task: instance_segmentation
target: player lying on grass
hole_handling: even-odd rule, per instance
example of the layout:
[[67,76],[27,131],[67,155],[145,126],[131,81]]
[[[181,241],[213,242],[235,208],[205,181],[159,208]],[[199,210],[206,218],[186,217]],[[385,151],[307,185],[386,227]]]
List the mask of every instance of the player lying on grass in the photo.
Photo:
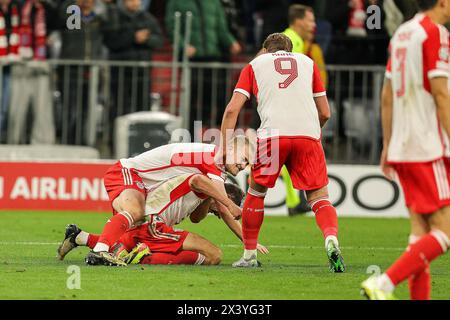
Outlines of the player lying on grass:
[[[110,250],[115,256],[128,263],[159,264],[202,264],[207,265],[220,263],[222,254],[221,250],[209,241],[196,234],[172,228],[188,217],[192,222],[197,223],[204,219],[209,211],[221,217],[231,230],[242,240],[242,233],[240,225],[231,215],[221,214],[217,208],[217,201],[227,202],[221,198],[220,194],[210,179],[203,174],[184,174],[166,181],[148,194],[146,204],[146,211],[149,221],[135,228],[128,230]],[[62,260],[68,252],[78,246],[86,246],[94,248],[100,236],[81,231],[76,225],[69,225],[66,229],[65,239],[58,249],[58,257]],[[244,195],[243,191],[236,185],[228,183],[224,185],[228,196],[236,205],[240,205]],[[258,250],[264,254],[268,252],[265,247],[258,245]]]
[[324,236],[326,252],[329,260],[331,270],[335,272],[344,272],[345,268],[338,241],[338,223],[336,210],[329,201],[327,188],[328,182],[326,162],[321,142],[321,129],[330,117],[330,110],[318,67],[310,58],[302,54],[292,53],[292,43],[288,37],[279,33],[268,36],[263,45],[263,52],[246,66],[242,71],[232,97],[224,113],[221,127],[223,151],[224,157],[229,158],[228,146],[232,146],[232,139],[240,111],[252,94],[256,96],[258,103],[258,113],[261,119],[261,125],[258,131],[258,143],[255,162],[252,166],[250,184],[242,212],[242,224],[245,250],[242,258],[232,265],[236,267],[258,267],[256,247],[259,233],[264,217],[264,199],[268,188],[273,188],[283,166],[286,165],[295,188],[306,192],[308,202],[315,215],[316,221]]
[[[113,216],[106,224],[96,245],[86,258],[86,263],[92,265],[123,265],[123,262],[116,258],[109,252],[111,247],[126,231],[143,222],[145,215],[145,205],[147,192],[159,184],[181,174],[192,174],[201,173],[207,175],[220,194],[222,199],[228,199],[224,187],[224,178],[225,172],[235,175],[247,166],[250,150],[248,139],[235,139],[232,145],[233,152],[239,154],[239,162],[228,165],[215,162],[216,145],[197,143],[175,143],[159,147],[132,158],[121,159],[107,171],[104,177],[104,182],[113,210]],[[231,201],[217,202],[218,211],[222,214],[237,216],[241,215],[241,209]]]
[[447,252],[450,246],[450,101],[448,79],[450,75],[449,58],[449,34],[444,24],[450,22],[450,0],[417,0],[421,12],[398,28],[390,43],[390,56],[386,70],[386,77],[382,92],[383,149],[381,159],[382,170],[388,179],[393,179],[395,172],[399,179],[410,215],[411,229],[407,250],[384,274],[371,277],[362,283],[362,294],[372,300],[385,300],[394,298],[393,294],[395,287],[408,279],[411,300],[429,300],[431,296],[431,288],[430,263]]

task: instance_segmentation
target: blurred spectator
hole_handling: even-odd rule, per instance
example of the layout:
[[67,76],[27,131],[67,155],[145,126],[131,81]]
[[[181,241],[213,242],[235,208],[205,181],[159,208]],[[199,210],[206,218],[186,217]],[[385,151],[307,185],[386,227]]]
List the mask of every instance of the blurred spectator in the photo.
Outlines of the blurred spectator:
[[227,22],[228,28],[233,36],[237,39],[241,39],[240,31],[239,18],[239,9],[237,5],[236,0],[221,0],[222,6],[224,10],[225,15]]
[[29,142],[26,135],[26,123],[29,107],[33,105],[33,124],[30,141],[37,144],[51,144],[55,142],[55,134],[49,75],[50,69],[46,59],[46,10],[40,1],[32,0],[25,0],[20,8],[11,10],[12,17],[11,24],[12,32],[18,35],[19,42],[10,41],[9,51],[19,59],[12,65],[11,74],[11,97],[9,111],[7,140],[9,144],[16,144]]
[[[117,23],[116,11],[111,3],[106,2],[108,20],[105,15],[96,14],[94,10],[95,0],[67,0],[59,8],[58,16],[62,42],[61,53],[61,59],[86,60],[98,60],[104,57],[103,43],[104,35],[109,31],[117,29],[116,23]],[[87,138],[87,126],[90,122],[88,118],[89,112],[89,94],[90,66],[68,65],[70,66],[61,66],[58,71],[59,78],[58,83],[61,94],[62,108],[59,113],[62,119],[56,122],[62,124],[62,143],[83,145],[88,143]],[[68,15],[66,14],[67,7],[74,4],[78,5],[81,10],[81,28],[77,29],[68,29],[66,23]]]
[[[119,61],[150,61],[151,59],[153,50],[162,47],[164,39],[160,28],[156,18],[142,9],[141,0],[123,0],[123,6],[119,6],[117,30],[106,33],[105,42],[110,51],[109,56],[110,60]],[[112,124],[116,116],[142,110],[149,110],[149,97],[151,84],[150,79],[151,68],[113,67],[111,72],[112,84],[112,89],[114,105],[110,111],[110,119]],[[123,93],[121,99],[116,96],[119,92]],[[120,99],[122,105],[117,105]]]
[[[0,31],[0,44],[2,44],[0,51],[1,74],[2,80],[2,86],[1,88],[2,92],[0,104],[0,143],[6,143],[6,132],[7,120],[10,97],[10,72],[11,70],[10,65],[11,59],[17,58],[18,52],[18,23],[19,25],[18,16],[18,4],[16,1],[6,0],[0,0],[0,26],[4,26]],[[15,19],[11,19],[14,15]]]
[[276,32],[280,30],[285,30],[288,26],[288,22],[286,18],[288,14],[288,10],[290,2],[289,0],[256,0],[255,7],[255,11],[259,13],[263,20],[263,24],[261,38],[260,40],[263,41],[272,33]]
[[[198,62],[209,62],[220,61],[222,57],[222,48],[226,48],[233,55],[241,52],[241,47],[233,36],[228,28],[223,8],[219,0],[169,0],[167,4],[166,13],[166,28],[171,39],[173,39],[174,21],[174,14],[178,11],[182,13],[181,34],[181,39],[183,39],[184,31],[184,20],[186,12],[190,11],[193,15],[192,24],[192,32],[190,45],[184,49],[191,61]],[[217,77],[213,82],[213,73],[211,69],[205,69],[200,80],[198,70],[194,69],[192,73],[191,116],[190,114],[191,133],[193,133],[193,121],[198,120],[203,120],[205,126],[213,125],[216,122],[220,121],[225,105],[225,75],[223,70],[216,73]],[[211,97],[212,83],[217,81],[218,100]],[[212,107],[217,111],[216,118],[211,120],[214,123],[208,123],[212,116],[211,111]],[[203,95],[196,95],[200,86],[203,88]]]

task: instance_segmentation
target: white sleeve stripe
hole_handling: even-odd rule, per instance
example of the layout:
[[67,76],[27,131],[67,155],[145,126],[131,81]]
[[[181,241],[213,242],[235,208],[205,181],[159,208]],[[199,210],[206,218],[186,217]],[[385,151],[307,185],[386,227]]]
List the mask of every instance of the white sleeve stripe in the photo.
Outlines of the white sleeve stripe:
[[429,79],[437,77],[450,77],[449,72],[444,70],[434,69],[435,70],[430,70],[427,75]]
[[234,91],[234,92],[238,92],[244,95],[245,95],[249,100],[251,96],[249,92],[243,89],[237,88]]
[[313,93],[313,96],[314,98],[324,96],[326,95],[326,91],[323,92]]
[[385,77],[389,79],[393,78],[392,77],[392,76],[391,72],[387,71],[385,73]]

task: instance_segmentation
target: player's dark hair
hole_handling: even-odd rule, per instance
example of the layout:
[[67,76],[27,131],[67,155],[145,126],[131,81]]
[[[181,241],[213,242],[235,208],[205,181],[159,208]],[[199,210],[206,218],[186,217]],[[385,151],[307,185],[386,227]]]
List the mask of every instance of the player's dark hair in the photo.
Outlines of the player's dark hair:
[[294,4],[289,7],[288,14],[288,21],[289,25],[293,24],[297,19],[303,19],[308,11],[313,13],[314,12],[313,8],[308,6],[298,4]]
[[425,11],[431,9],[436,6],[439,0],[416,0],[418,6],[420,11]]
[[225,183],[225,189],[229,198],[238,206],[240,206],[245,195],[241,188],[235,184],[231,183]]
[[270,53],[272,53],[281,50],[292,52],[293,46],[293,45],[290,39],[285,35],[281,33],[274,33],[269,35],[266,39],[263,44],[263,48],[264,48]]

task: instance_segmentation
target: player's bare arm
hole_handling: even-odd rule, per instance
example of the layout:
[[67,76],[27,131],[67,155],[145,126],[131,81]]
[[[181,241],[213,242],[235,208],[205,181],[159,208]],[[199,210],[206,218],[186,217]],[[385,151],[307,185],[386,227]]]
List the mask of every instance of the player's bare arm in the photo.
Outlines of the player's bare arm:
[[330,119],[331,115],[329,104],[326,95],[318,97],[316,97],[314,99],[317,109],[319,117],[320,125],[323,128],[326,123]]
[[234,217],[239,217],[241,214],[241,210],[232,200],[228,198],[223,182],[215,180],[212,180],[207,177],[203,175],[198,174],[193,176],[190,180],[189,184],[192,189],[197,192],[200,192],[210,197],[215,200],[219,203],[218,208],[220,212],[225,213],[225,212],[230,214]]
[[381,102],[381,116],[382,120],[383,140],[383,148],[380,161],[380,165],[383,172],[386,177],[391,180],[394,178],[394,171],[392,166],[388,165],[387,160],[387,154],[391,137],[392,131],[392,123],[393,101],[393,92],[391,80],[385,77],[385,81],[382,89]]
[[444,77],[438,77],[430,79],[430,83],[431,91],[432,95],[437,107],[437,112],[440,123],[443,127],[448,136],[450,136],[450,97],[448,87],[448,78]]

